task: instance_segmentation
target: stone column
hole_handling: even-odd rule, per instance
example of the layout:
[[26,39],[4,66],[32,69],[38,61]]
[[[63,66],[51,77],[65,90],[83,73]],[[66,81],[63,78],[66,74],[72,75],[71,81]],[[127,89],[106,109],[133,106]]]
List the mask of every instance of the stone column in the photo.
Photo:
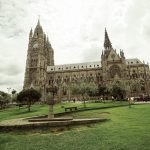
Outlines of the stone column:
[[53,105],[49,105],[49,106],[48,119],[54,118]]

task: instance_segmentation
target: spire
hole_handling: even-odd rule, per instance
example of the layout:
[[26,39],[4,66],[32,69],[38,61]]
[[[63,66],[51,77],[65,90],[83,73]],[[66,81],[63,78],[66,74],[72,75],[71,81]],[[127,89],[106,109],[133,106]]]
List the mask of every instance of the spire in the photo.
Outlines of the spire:
[[40,19],[39,17],[36,27],[38,29],[42,29],[42,26],[40,24]]
[[30,43],[32,43],[33,34],[32,29],[32,27],[29,33],[29,46],[30,48]]
[[104,46],[105,49],[110,48],[112,48],[111,42],[110,42],[108,34],[106,28],[105,29],[105,33]]
[[47,35],[47,42],[49,42],[49,37]]
[[36,26],[36,27],[34,31],[34,36],[39,37],[39,35],[43,35],[44,34],[43,31],[42,26],[40,24],[40,20],[39,18]]
[[47,37],[47,43],[50,47],[52,45],[50,44],[48,36]]
[[40,26],[40,17],[38,20],[37,26]]
[[46,41],[47,37],[45,33],[43,33],[43,34],[44,44],[46,44],[47,40]]
[[32,31],[32,27],[29,34],[30,39],[31,37],[32,39],[32,33],[33,35]]
[[102,49],[101,59],[102,58],[104,54]]

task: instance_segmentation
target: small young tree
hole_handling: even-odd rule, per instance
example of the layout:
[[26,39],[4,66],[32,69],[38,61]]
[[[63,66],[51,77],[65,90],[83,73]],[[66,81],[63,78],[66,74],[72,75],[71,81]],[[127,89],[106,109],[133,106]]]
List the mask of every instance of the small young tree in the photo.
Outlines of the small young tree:
[[2,91],[0,91],[0,103],[1,109],[6,107],[10,101],[11,100],[11,96],[8,94]]
[[125,85],[124,82],[116,80],[114,80],[109,86],[109,90],[111,95],[116,99],[123,99],[126,93]]
[[14,94],[12,97],[12,103],[17,102],[17,94]]
[[17,95],[17,102],[21,103],[25,103],[28,107],[28,111],[30,112],[30,109],[31,105],[40,100],[41,96],[41,93],[32,88],[31,89],[23,90]]
[[16,90],[13,89],[11,93],[12,93],[12,95],[16,94]]
[[0,95],[0,109],[3,109],[4,105],[3,97]]
[[[130,89],[131,93],[136,93],[137,94],[141,92],[142,88],[142,86],[140,82],[140,80],[131,80],[129,85],[130,87]],[[131,94],[131,95],[132,95],[133,94]],[[138,95],[136,95],[136,96],[137,96]]]
[[71,85],[70,84],[70,88],[71,94],[75,96],[76,97],[78,97],[80,94],[80,90],[78,89],[80,89],[78,84],[75,83]]
[[88,95],[91,96],[96,96],[98,92],[98,86],[96,84],[92,83],[88,83]]
[[95,84],[91,83],[79,82],[80,83],[73,84],[71,87],[72,94],[77,95],[81,95],[82,97],[82,99],[84,103],[84,107],[86,107],[85,102],[87,94],[89,96],[91,94],[93,94],[97,92],[97,86]]
[[108,89],[105,85],[98,85],[98,95],[103,97],[103,101],[104,100],[104,96],[108,94],[109,94]]

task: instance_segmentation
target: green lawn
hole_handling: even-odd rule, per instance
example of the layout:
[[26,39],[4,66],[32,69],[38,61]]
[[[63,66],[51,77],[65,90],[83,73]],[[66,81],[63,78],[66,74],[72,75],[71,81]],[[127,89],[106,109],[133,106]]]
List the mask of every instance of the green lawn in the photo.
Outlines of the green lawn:
[[[0,111],[0,121],[5,120],[17,118],[29,117],[33,116],[46,115],[48,112],[48,105],[33,105],[31,108],[31,112],[27,112],[28,109],[25,107],[27,106],[25,106],[19,110],[19,108],[17,107],[10,108]],[[63,104],[58,104],[54,105],[54,113],[64,112],[64,107],[77,106],[79,108],[83,108],[83,104],[81,103],[61,103]],[[91,103],[91,102],[86,104],[87,109],[89,107],[101,107],[106,106],[104,107],[110,106],[125,105],[128,103],[126,102],[117,102],[113,103],[109,101],[105,103],[93,103],[95,102]]]
[[[104,123],[101,123],[79,127],[80,126],[61,132],[52,132],[48,129],[40,131],[28,131],[4,132],[0,133],[0,150],[43,150],[150,150],[150,104],[146,104],[142,105],[133,105],[131,109],[127,106],[114,108],[104,109],[80,112],[72,114],[75,118],[98,117],[104,117],[112,119]],[[35,108],[38,108],[40,112],[44,114],[47,110],[46,111],[46,106],[41,107],[39,106],[33,106],[33,112],[26,114],[15,115],[18,117],[27,116],[35,114],[38,115],[38,111],[35,111]],[[12,118],[11,113],[11,109],[8,109],[9,117],[5,111],[5,115],[1,111],[3,117],[0,116],[4,121],[4,115],[8,116],[5,118]],[[61,110],[61,106],[57,105],[56,108],[57,111]],[[106,105],[104,104],[96,104],[99,105]],[[95,103],[90,105],[96,105]],[[12,110],[13,113],[16,110]]]

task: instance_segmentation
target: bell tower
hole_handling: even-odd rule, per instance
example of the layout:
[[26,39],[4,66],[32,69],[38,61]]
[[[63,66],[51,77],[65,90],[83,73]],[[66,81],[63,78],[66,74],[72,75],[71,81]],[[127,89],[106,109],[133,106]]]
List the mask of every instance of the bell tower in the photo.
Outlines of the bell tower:
[[104,50],[102,51],[101,60],[102,67],[103,73],[104,81],[107,81],[114,80],[114,78],[125,78],[126,76],[126,65],[125,58],[123,50],[120,50],[120,54],[117,53],[115,49],[113,49],[112,45],[109,38],[106,28],[105,29],[104,46]]
[[43,31],[41,24],[40,26],[40,22],[38,19],[38,22],[34,31],[34,33],[31,28],[29,35],[29,41],[27,53],[26,67],[25,72],[24,84],[23,88],[26,89],[31,88],[31,87],[36,89],[43,93],[45,92],[45,87],[47,75],[47,66],[50,65],[54,65],[54,52],[52,47],[47,36],[46,35]]

